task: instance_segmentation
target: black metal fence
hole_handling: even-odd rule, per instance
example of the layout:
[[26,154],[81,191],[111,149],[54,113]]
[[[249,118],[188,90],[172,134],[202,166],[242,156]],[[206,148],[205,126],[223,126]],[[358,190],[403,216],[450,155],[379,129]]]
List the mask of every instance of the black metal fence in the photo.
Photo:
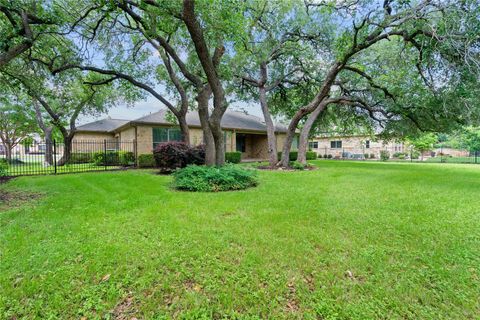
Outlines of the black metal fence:
[[376,161],[420,162],[431,163],[463,163],[480,164],[480,151],[471,151],[448,148],[438,148],[431,150],[421,152],[410,147],[398,146],[391,146],[387,147],[377,148],[353,147],[332,148],[326,147],[322,147],[311,150],[316,152],[319,159],[353,160]]
[[26,145],[18,145],[9,152],[3,148],[0,151],[0,162],[6,170],[6,176],[36,175],[55,174],[115,170],[137,166],[137,144],[135,140],[131,141],[103,140],[75,140],[71,142],[70,148],[63,143],[55,141],[49,142],[36,142]]

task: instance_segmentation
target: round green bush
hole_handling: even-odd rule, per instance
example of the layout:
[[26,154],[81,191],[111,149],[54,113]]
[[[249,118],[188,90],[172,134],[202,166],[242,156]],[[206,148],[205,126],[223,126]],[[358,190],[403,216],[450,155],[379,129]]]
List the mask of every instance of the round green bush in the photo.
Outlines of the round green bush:
[[257,174],[255,170],[245,168],[231,164],[220,167],[190,165],[184,168],[176,170],[173,174],[173,187],[178,190],[201,192],[214,192],[236,190],[241,190],[256,186],[258,185]]

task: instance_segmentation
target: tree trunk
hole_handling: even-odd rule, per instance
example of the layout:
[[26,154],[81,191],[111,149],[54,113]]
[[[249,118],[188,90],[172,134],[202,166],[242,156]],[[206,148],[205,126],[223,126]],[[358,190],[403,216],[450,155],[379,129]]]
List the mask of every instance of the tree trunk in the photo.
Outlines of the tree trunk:
[[220,122],[221,118],[219,119],[214,117],[214,118],[211,117],[209,121],[210,125],[210,127],[215,145],[215,164],[218,166],[223,166],[225,163],[225,151],[224,134],[221,128]]
[[268,152],[269,156],[269,165],[273,167],[278,163],[277,155],[277,147],[276,142],[275,127],[269,111],[268,106],[266,92],[266,88],[262,85],[259,89],[259,98],[262,111],[267,129]]
[[186,115],[182,115],[182,116],[176,118],[178,119],[181,132],[183,141],[184,142],[188,145],[190,145],[189,127],[188,127],[186,119]]
[[62,158],[58,161],[58,165],[61,166],[68,164],[71,158],[72,148],[73,135],[72,133],[65,136],[63,138],[63,142],[64,146],[63,147],[64,149]]
[[298,124],[305,114],[303,113],[297,113],[292,119],[290,123],[287,131],[287,135],[285,140],[282,152],[282,156],[280,161],[277,165],[277,166],[286,168],[289,167],[289,155],[291,148],[292,143],[295,136],[295,132],[298,125]]
[[4,145],[5,149],[5,156],[8,163],[11,163],[12,161],[12,151],[13,147],[9,144],[5,143]]
[[211,166],[215,165],[216,161],[216,157],[215,144],[211,129],[210,130],[209,122],[208,103],[211,93],[208,87],[204,87],[199,93],[196,98],[198,105],[198,112],[201,125],[203,133],[203,137],[205,146],[205,163],[207,166]]
[[297,161],[303,164],[307,164],[306,158],[306,154],[308,146],[308,138],[313,125],[317,119],[323,112],[325,109],[325,104],[320,104],[309,116],[304,126],[301,131],[298,149],[298,156]]
[[45,155],[44,159],[45,163],[49,165],[53,165],[53,145],[52,134],[53,128],[49,127],[44,130],[45,140],[46,147],[45,151]]

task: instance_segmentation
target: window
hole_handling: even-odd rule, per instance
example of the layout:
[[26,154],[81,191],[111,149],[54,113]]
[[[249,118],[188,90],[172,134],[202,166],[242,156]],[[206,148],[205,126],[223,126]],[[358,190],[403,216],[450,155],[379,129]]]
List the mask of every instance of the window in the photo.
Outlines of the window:
[[370,142],[371,141],[367,140],[365,142],[365,148],[369,149],[370,147]]
[[342,141],[331,141],[331,148],[334,149],[341,149],[342,147]]
[[295,136],[292,142],[291,149],[292,150],[298,150],[299,140],[299,136],[297,136],[299,135]]
[[171,141],[183,141],[181,132],[179,128],[153,128],[152,130],[153,144],[153,148],[155,148],[159,143]]
[[318,149],[318,141],[313,141],[315,142],[309,142],[309,149]]

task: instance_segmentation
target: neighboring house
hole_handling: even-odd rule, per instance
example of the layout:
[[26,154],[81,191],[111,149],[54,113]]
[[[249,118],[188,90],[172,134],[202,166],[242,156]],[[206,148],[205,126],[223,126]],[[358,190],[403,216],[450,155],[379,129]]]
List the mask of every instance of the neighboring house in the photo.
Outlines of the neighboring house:
[[312,138],[309,143],[309,148],[313,151],[322,156],[326,155],[330,155],[334,158],[363,158],[366,154],[370,158],[379,158],[381,150],[385,150],[389,151],[391,155],[398,152],[407,152],[409,151],[402,142],[388,141],[373,137],[364,135],[346,135],[342,136],[338,135],[326,135]]
[[[171,116],[167,110],[162,110],[132,121],[125,120],[105,119],[79,126],[73,139],[83,143],[87,141],[107,141],[109,148],[117,142],[126,142],[135,141],[138,154],[150,154],[158,143],[170,141],[182,141],[179,127],[172,123]],[[263,119],[241,112],[226,110],[221,123],[224,132],[226,152],[237,151],[242,152],[242,159],[268,159],[268,151],[266,127]],[[187,123],[190,129],[190,144],[195,145],[203,144],[203,134],[197,112],[188,112],[187,117]],[[281,125],[276,125],[278,151],[282,148],[285,140],[287,128]],[[296,140],[292,149],[298,148]]]

